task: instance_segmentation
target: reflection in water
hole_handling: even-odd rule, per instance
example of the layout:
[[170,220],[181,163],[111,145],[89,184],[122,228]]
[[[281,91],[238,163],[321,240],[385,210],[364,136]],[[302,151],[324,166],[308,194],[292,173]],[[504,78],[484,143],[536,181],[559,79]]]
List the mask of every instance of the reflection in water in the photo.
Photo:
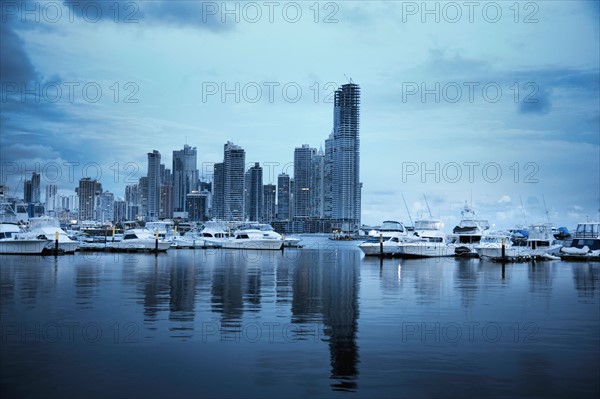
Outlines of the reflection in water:
[[466,308],[470,308],[475,302],[478,288],[480,283],[478,278],[479,276],[479,260],[465,259],[457,259],[456,261],[455,286],[461,295],[461,305]]
[[600,289],[600,268],[598,268],[598,264],[590,263],[580,263],[582,264],[573,265],[572,270],[575,287],[580,298],[588,302],[592,302]]
[[528,273],[529,289],[531,293],[543,294],[547,296],[551,294],[553,283],[553,269],[554,262],[534,262],[536,261],[528,263]]
[[324,327],[323,331],[329,343],[331,370],[331,379],[338,380],[331,385],[334,390],[357,390],[358,362],[359,362],[358,347],[356,342],[357,322],[359,314],[358,301],[358,281],[360,257],[358,252],[345,252],[341,251],[337,253],[307,252],[299,261],[294,272],[292,314],[292,323],[307,323],[322,321]]

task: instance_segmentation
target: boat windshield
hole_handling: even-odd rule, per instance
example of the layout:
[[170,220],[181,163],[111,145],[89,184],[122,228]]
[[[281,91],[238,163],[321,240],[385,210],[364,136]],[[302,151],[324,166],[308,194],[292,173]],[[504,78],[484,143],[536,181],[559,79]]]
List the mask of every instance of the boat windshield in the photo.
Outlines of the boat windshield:
[[35,229],[33,228],[48,227],[53,227],[60,228],[60,225],[58,219],[53,218],[49,217],[42,217],[38,218],[29,218],[30,228]]
[[440,221],[416,220],[415,223],[414,229],[417,230],[442,230],[444,224]]
[[404,228],[402,224],[398,222],[392,221],[384,221],[380,230],[383,231],[395,231],[404,232]]
[[600,223],[579,223],[576,230],[575,236],[579,238],[594,238],[600,236]]

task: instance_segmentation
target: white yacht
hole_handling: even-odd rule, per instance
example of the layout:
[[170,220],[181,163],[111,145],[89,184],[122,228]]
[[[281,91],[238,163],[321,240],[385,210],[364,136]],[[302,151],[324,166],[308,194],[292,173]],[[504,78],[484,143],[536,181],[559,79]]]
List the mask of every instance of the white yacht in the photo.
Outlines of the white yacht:
[[238,230],[234,232],[233,236],[221,241],[220,244],[220,248],[231,249],[245,249],[268,250],[278,250],[282,248],[284,240],[275,238],[260,230],[254,229],[245,229],[243,230]]
[[107,248],[119,251],[134,251],[138,250],[143,251],[154,251],[156,248],[158,240],[158,251],[165,251],[169,249],[171,245],[171,242],[162,238],[156,238],[156,231],[152,231],[146,228],[126,229],[123,235],[123,239],[120,241],[110,242],[106,244]]
[[428,219],[421,220],[416,220],[414,224],[414,231],[412,235],[408,235],[405,240],[399,243],[399,256],[406,258],[439,257],[447,257],[455,255],[455,246],[447,244],[446,235],[443,230],[444,224],[440,220]]
[[517,259],[525,257],[528,257],[527,253],[527,247],[523,246],[513,246],[511,238],[509,233],[492,233],[482,236],[480,242],[474,245],[474,249],[481,259],[498,259],[502,257],[502,247],[504,244],[504,254],[506,258],[513,259]]
[[48,240],[45,247],[45,252],[54,251],[56,237],[58,237],[58,250],[63,253],[74,253],[79,247],[79,242],[71,239],[64,230],[61,229],[58,219],[46,216],[29,218],[29,232],[37,238]]
[[0,222],[0,254],[41,254],[47,244],[47,240],[35,238],[33,235],[29,237],[23,233],[20,227],[16,223],[4,222]]
[[475,245],[479,243],[485,233],[490,228],[488,220],[477,220],[473,210],[466,202],[461,213],[461,219],[458,225],[454,227],[452,234],[448,235],[448,242],[455,245],[455,254],[461,256],[476,256],[477,254],[474,248]]
[[561,248],[560,255],[563,260],[573,260],[596,261],[600,261],[600,222],[584,222],[578,224],[573,236],[570,246]]
[[262,231],[265,237],[282,240],[285,247],[296,247],[300,245],[301,238],[290,236],[287,237],[276,232],[270,224],[266,223],[246,223],[239,227],[239,230],[253,229]]
[[204,242],[204,246],[215,247],[221,247],[221,244],[228,241],[231,236],[229,229],[224,222],[216,221],[207,221],[203,229],[200,233],[200,237]]
[[401,222],[393,221],[384,221],[380,229],[369,232],[369,238],[365,241],[359,244],[358,246],[366,256],[395,256],[400,255],[399,242],[407,237],[407,230]]
[[558,255],[563,245],[556,239],[552,230],[552,226],[547,224],[536,224],[529,226],[527,244],[529,255],[532,257],[549,257]]

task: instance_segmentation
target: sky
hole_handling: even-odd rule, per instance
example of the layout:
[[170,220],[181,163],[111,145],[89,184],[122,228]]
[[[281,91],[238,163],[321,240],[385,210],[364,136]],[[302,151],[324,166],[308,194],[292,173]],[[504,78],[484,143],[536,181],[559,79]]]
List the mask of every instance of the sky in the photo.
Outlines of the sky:
[[246,149],[246,163],[260,162],[264,169],[263,183],[275,183],[278,173],[293,174],[293,150],[305,143],[319,149],[334,125],[332,91],[351,80],[361,86],[360,146],[363,224],[377,225],[388,218],[404,222],[431,215],[443,219],[449,231],[459,221],[465,201],[472,205],[477,215],[499,229],[548,221],[567,228],[600,215],[600,86],[599,3],[595,1],[483,1],[468,2],[356,1],[317,2],[85,1],[1,1],[0,42],[0,152],[2,177],[11,195],[23,196],[23,182],[34,171],[41,173],[42,199],[46,184],[58,184],[60,192],[72,192],[81,177],[99,178],[104,188],[123,198],[125,186],[134,183],[147,172],[147,153],[158,149],[166,166],[171,168],[172,152],[186,144],[197,147],[200,175],[210,181],[213,163],[223,161],[223,145],[229,140]]

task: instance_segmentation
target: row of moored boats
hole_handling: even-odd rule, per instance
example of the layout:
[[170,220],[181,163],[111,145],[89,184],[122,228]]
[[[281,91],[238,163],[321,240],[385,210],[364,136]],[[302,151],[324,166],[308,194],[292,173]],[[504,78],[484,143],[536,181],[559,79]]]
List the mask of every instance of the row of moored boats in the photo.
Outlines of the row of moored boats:
[[445,234],[443,221],[432,219],[415,220],[413,228],[407,228],[399,221],[384,221],[380,228],[369,231],[368,239],[358,245],[366,256],[378,256],[412,258],[463,256],[505,261],[526,261],[532,259],[559,259],[600,261],[600,222],[580,222],[572,235],[564,228],[554,229],[551,224],[534,224],[525,229],[517,229],[510,231],[490,231],[488,221],[474,219],[474,212],[466,205],[460,223],[453,230],[452,234]]

